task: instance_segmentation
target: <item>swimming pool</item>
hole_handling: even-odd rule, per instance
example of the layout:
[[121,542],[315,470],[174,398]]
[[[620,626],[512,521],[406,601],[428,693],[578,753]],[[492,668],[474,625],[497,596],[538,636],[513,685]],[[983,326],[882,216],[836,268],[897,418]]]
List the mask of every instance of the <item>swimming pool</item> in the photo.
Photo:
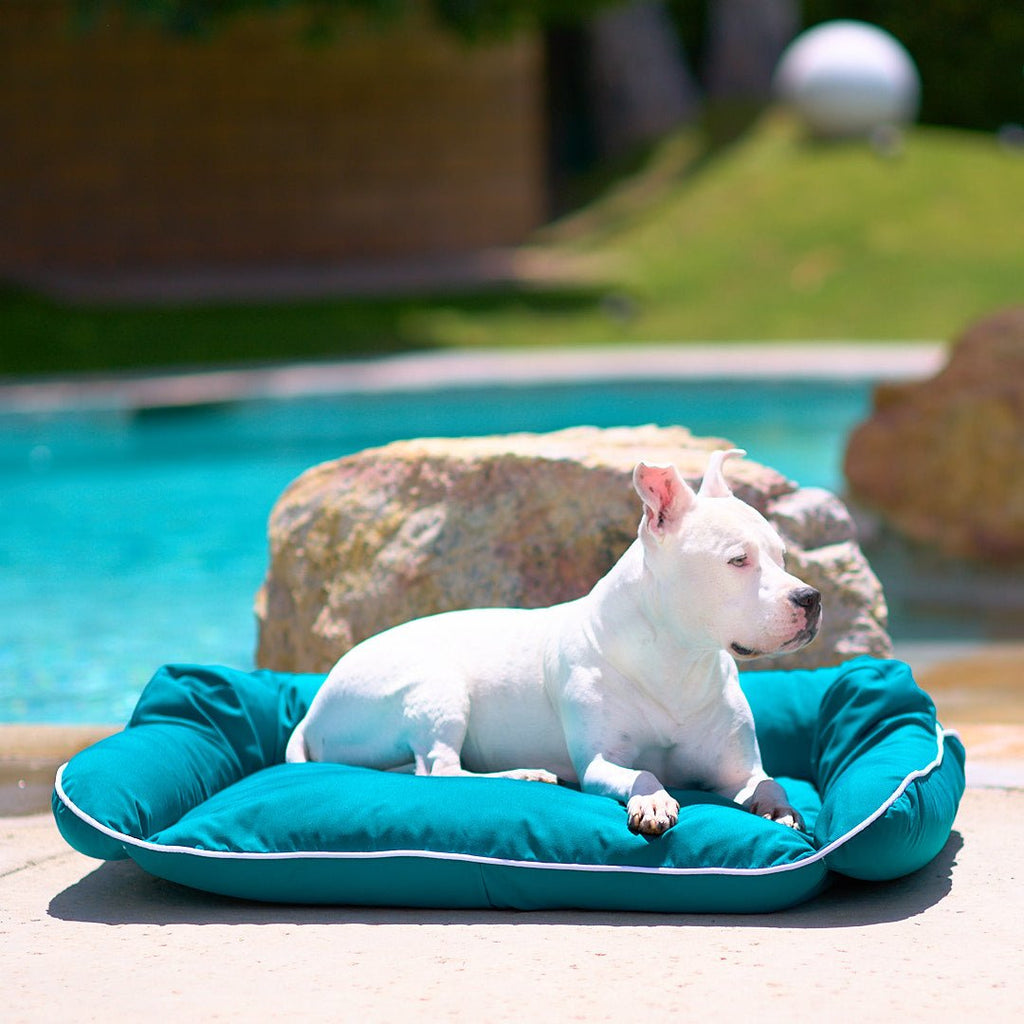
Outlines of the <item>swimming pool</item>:
[[424,391],[378,391],[281,400],[243,400],[202,406],[0,413],[0,722],[114,722],[126,720],[143,684],[160,664],[171,661],[204,662],[251,668],[256,638],[252,601],[267,566],[265,523],[275,500],[288,483],[312,464],[401,438],[552,430],[574,425],[682,424],[699,434],[726,436],[751,455],[803,484],[841,489],[841,461],[847,433],[868,411],[871,385],[865,381],[730,380],[606,381],[577,384],[448,387]]

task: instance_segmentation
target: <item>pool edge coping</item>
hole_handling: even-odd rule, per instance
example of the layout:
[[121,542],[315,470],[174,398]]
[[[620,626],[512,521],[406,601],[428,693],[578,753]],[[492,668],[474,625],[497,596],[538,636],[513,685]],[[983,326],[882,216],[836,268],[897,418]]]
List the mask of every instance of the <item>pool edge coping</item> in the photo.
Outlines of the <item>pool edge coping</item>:
[[943,366],[949,346],[938,341],[820,341],[793,342],[648,343],[535,350],[531,348],[452,350],[397,355],[363,360],[282,363],[265,366],[175,370],[146,374],[75,375],[0,381],[0,413],[18,413],[169,408],[257,399],[283,399],[350,394],[372,394],[497,386],[570,384],[622,380],[787,380],[912,381],[930,377]]

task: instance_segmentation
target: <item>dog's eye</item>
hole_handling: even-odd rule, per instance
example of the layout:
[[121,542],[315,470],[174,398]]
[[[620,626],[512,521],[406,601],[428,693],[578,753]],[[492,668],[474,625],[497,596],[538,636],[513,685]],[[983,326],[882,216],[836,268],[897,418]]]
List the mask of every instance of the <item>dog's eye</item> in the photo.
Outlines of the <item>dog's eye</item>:
[[729,559],[728,564],[737,567],[743,567],[747,565],[749,561],[749,559],[746,553],[744,553]]

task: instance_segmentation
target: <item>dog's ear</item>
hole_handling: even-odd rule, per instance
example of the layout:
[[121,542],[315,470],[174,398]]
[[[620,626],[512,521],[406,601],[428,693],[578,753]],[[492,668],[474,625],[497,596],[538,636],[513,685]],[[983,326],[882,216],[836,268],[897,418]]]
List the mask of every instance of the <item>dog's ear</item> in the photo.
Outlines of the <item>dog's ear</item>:
[[727,450],[716,450],[711,453],[703,479],[698,492],[701,497],[727,497],[732,496],[732,492],[724,476],[722,469],[723,463],[731,457],[742,457],[746,455],[746,451],[741,449],[731,449]]
[[673,465],[658,465],[641,462],[634,469],[633,484],[644,505],[644,524],[653,534],[661,536],[676,526],[694,502],[696,495]]

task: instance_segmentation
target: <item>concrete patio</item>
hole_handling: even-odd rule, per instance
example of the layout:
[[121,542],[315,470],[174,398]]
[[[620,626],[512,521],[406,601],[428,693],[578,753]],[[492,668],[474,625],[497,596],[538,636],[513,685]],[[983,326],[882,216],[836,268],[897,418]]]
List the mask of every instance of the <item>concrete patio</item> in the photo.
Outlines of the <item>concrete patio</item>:
[[39,813],[55,763],[91,737],[78,730],[0,729],[5,805],[0,830],[0,972],[5,980],[5,1021],[126,1020],[142,1017],[359,1020],[512,1021],[618,1020],[639,1014],[648,1019],[790,1020],[801,1013],[862,1020],[1018,1020],[1024,1005],[1019,854],[1024,845],[1024,647],[1007,645],[946,652],[911,651],[919,680],[935,697],[946,725],[961,729],[969,754],[969,785],[951,839],[934,862],[910,877],[887,884],[845,883],[795,910],[767,916],[674,916],[586,913],[453,912],[262,905],[209,896],[150,877],[131,862],[94,862],[65,846],[48,813]]
[[[616,1021],[626,1018],[785,1022],[808,1015],[833,1020],[1017,1021],[1024,1012],[1023,939],[1020,852],[1024,843],[1024,644],[996,645],[931,645],[897,650],[936,701],[944,725],[960,730],[968,751],[968,786],[953,833],[937,859],[909,878],[886,884],[840,884],[809,904],[776,915],[732,917],[585,913],[453,912],[262,905],[209,896],[150,877],[132,862],[94,862],[67,847],[47,810],[56,766],[115,727],[0,726],[0,958],[5,1022],[132,1020],[140,1018],[383,1021]],[[141,381],[35,382],[0,388],[0,402],[11,408],[51,409],[69,400],[104,406],[167,405],[256,393],[278,395],[308,390],[323,367]],[[410,359],[340,369],[321,385],[329,390],[422,385],[432,374],[469,381],[498,372],[530,378],[534,353],[511,357]],[[889,363],[890,377],[916,377],[932,371],[942,359],[940,346],[910,346]],[[570,377],[621,372],[622,364],[598,353],[578,353],[559,371]],[[661,351],[665,373],[706,373],[705,360],[723,355],[693,348],[686,353]],[[803,348],[787,356],[789,370],[834,374],[836,353],[810,369]],[[852,371],[878,359],[878,348],[843,351]],[[753,350],[739,347],[726,353],[735,373],[748,372]]]

